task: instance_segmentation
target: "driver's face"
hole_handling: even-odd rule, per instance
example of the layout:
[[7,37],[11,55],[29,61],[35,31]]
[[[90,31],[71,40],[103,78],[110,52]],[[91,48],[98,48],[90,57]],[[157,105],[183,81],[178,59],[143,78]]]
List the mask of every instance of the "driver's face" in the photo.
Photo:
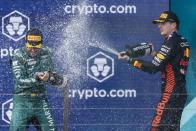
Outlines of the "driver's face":
[[38,52],[39,54],[40,48],[36,48],[32,47],[34,48],[30,47],[32,48],[27,48],[27,50],[30,56],[33,57],[37,56]]
[[164,37],[168,37],[172,32],[176,30],[176,23],[166,22],[164,23],[159,23],[158,26],[160,30],[161,35],[166,36]]

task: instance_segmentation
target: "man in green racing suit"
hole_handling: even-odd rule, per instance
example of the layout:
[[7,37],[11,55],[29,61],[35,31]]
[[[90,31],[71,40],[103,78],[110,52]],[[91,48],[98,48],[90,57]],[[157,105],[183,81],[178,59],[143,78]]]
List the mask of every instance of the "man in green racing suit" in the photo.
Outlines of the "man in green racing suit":
[[54,70],[50,51],[47,47],[43,47],[42,42],[42,34],[40,30],[36,29],[32,29],[27,32],[26,39],[26,47],[19,49],[12,57],[12,67],[14,76],[15,86],[13,98],[13,104],[14,104],[11,121],[10,127],[10,131],[26,131],[30,123],[34,124],[38,130],[45,131],[56,131],[55,122],[46,97],[46,90],[44,86],[46,82],[58,87],[65,87],[67,83],[67,79],[65,76],[57,74]]

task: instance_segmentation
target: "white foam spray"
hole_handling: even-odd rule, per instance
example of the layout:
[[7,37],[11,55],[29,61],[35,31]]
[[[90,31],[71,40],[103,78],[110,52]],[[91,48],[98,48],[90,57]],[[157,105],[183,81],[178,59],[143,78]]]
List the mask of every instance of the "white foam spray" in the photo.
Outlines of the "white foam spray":
[[[74,82],[75,87],[80,87],[80,84],[85,83],[88,78],[87,79],[86,70],[86,62],[88,54],[88,50],[90,47],[94,47],[99,48],[110,53],[117,55],[118,51],[114,49],[109,47],[103,40],[102,42],[101,36],[96,34],[94,30],[90,26],[91,22],[91,18],[89,16],[82,14],[77,14],[76,16],[72,17],[63,31],[63,38],[60,45],[59,44],[58,50],[56,55],[58,60],[62,65],[65,70],[67,70],[68,75],[71,82]],[[78,4],[82,6],[83,6],[87,4],[86,0],[80,3]]]
[[96,41],[92,43],[89,43],[90,46],[94,47],[99,48],[107,52],[111,53],[115,55],[118,55],[119,53],[117,50],[111,47],[110,47],[107,45],[103,43]]

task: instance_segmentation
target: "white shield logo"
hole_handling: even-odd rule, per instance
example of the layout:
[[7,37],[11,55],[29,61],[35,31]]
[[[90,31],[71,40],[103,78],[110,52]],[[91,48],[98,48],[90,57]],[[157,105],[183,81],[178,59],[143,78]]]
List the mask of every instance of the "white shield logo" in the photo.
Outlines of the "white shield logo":
[[7,15],[3,17],[2,18],[2,34],[3,34],[9,38],[15,41],[17,41],[25,37],[26,32],[30,29],[30,21],[28,16],[27,18],[27,16],[23,14],[18,11],[14,11],[12,12]]
[[104,53],[103,52],[100,52],[96,53],[96,54],[92,56],[87,59],[87,75],[97,81],[101,83],[102,82],[106,80],[114,75],[114,62],[113,58],[112,58]]

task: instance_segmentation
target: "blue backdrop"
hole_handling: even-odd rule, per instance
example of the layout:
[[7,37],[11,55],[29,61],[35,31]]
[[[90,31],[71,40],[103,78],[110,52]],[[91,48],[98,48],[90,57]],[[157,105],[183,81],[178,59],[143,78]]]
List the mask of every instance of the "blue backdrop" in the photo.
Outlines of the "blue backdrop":
[[[160,47],[162,40],[157,27],[152,24],[152,20],[158,17],[161,11],[168,10],[169,1],[163,0],[123,0],[119,1],[113,0],[96,0],[90,1],[66,0],[33,0],[29,1],[19,0],[10,1],[4,0],[0,0],[0,15],[1,19],[5,18],[5,23],[2,22],[2,32],[0,36],[1,49],[0,68],[0,94],[1,110],[0,131],[8,131],[9,122],[6,113],[10,109],[10,101],[14,87],[12,75],[9,60],[13,50],[24,46],[25,42],[24,38],[17,40],[13,40],[4,34],[9,34],[5,27],[9,20],[5,16],[16,10],[30,18],[30,27],[36,27],[43,31],[44,39],[44,45],[51,47],[54,53],[54,60],[56,64],[56,69],[63,74],[68,74],[70,79],[69,86],[69,90],[80,89],[78,90],[95,88],[99,90],[103,89],[109,92],[113,89],[134,89],[136,92],[136,97],[93,97],[86,99],[80,99],[78,94],[76,97],[70,97],[69,106],[69,131],[145,131],[150,130],[150,123],[155,111],[156,104],[161,96],[160,91],[160,74],[150,75],[133,68],[125,62],[118,60],[116,55],[107,49],[116,49],[121,52],[126,44],[132,45],[143,42],[154,42],[156,50]],[[101,83],[87,75],[87,69],[88,58],[99,52],[101,52],[114,59],[114,72],[110,71],[111,77]],[[87,5],[92,4],[103,5],[107,7],[114,5],[135,5],[136,9],[136,13],[132,13],[128,14],[124,13],[117,13],[113,14],[109,13],[92,13],[87,15],[75,13],[76,14],[69,14],[64,11],[66,5]],[[48,96],[55,118],[57,125],[59,131],[63,130],[64,91],[47,85]],[[22,21],[28,23],[27,20]]]

